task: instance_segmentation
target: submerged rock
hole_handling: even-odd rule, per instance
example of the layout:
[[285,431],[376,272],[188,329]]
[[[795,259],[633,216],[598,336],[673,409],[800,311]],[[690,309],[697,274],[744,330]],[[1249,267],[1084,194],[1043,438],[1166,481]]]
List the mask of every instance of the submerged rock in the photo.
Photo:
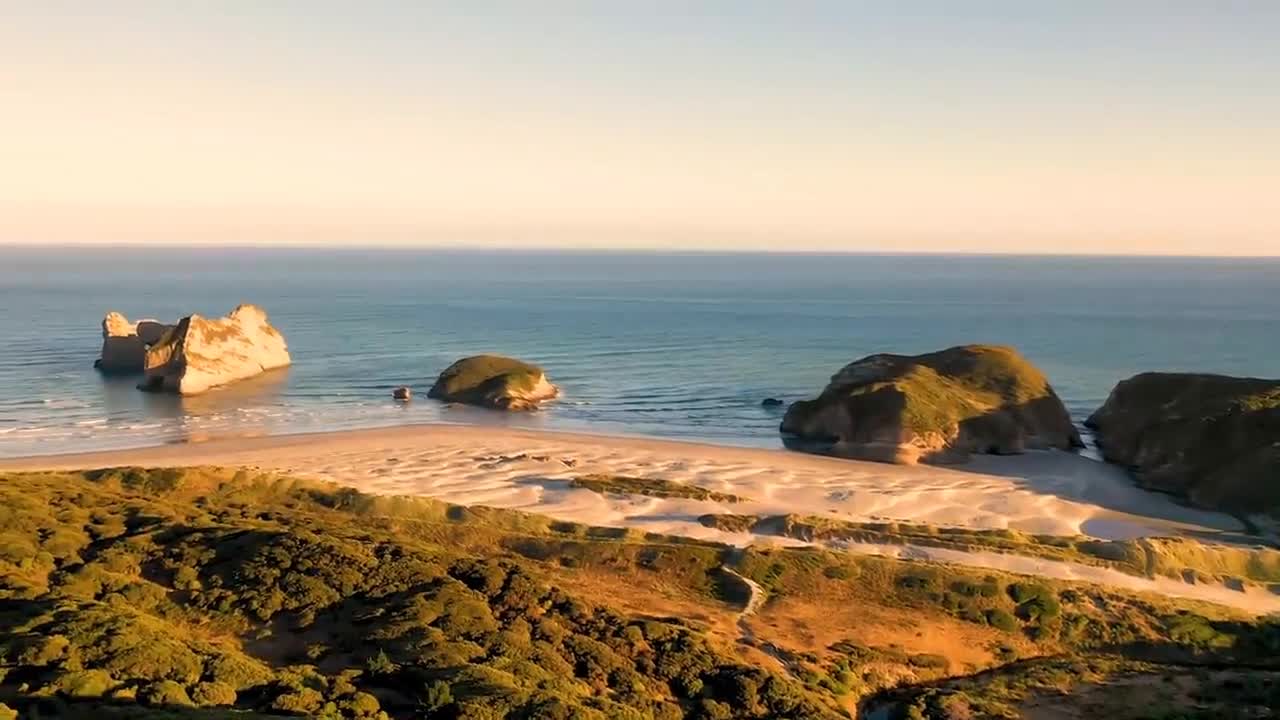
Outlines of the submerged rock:
[[769,397],[762,400],[761,405],[764,407],[778,407],[784,404],[782,400],[773,397]]
[[1143,373],[1118,383],[1106,401],[1085,423],[1095,431],[1105,459],[1129,467],[1141,486],[1178,495],[1201,507],[1241,513],[1280,512],[1280,380],[1183,373]]
[[852,362],[835,375],[817,399],[793,403],[787,410],[780,428],[789,447],[865,459],[906,464],[963,462],[972,453],[1017,454],[1027,449],[1079,447],[1083,445],[1067,411],[1041,371],[1009,346],[969,345],[916,356],[877,354]]
[[210,319],[194,314],[183,318],[146,352],[145,365],[146,378],[139,387],[145,390],[172,392],[183,395],[197,394],[218,386],[249,378],[268,370],[288,366],[291,361],[284,338],[268,321],[265,311],[255,305],[239,305],[227,318]]
[[428,398],[505,410],[534,410],[540,403],[558,397],[559,389],[549,382],[542,368],[515,359],[493,355],[478,355],[457,361],[443,372],[428,392]]
[[144,371],[147,348],[157,342],[170,327],[154,320],[141,320],[133,324],[121,313],[112,311],[106,314],[102,322],[103,343],[100,358],[96,361],[94,366],[105,373],[118,374],[138,374]]

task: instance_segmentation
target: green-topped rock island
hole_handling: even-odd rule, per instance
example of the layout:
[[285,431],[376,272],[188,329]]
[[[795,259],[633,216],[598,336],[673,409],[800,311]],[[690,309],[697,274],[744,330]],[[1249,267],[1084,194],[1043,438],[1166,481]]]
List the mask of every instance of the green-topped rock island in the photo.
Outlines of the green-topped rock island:
[[442,372],[428,393],[428,398],[501,410],[519,411],[536,409],[541,403],[554,399],[559,395],[559,389],[549,382],[544,371],[538,366],[508,357],[493,355],[478,355],[459,360]]
[[790,405],[780,426],[789,446],[847,457],[906,464],[963,462],[971,453],[1018,454],[1027,449],[1082,447],[1082,442],[1066,410],[1043,373],[1011,347],[989,345],[966,345],[921,355],[876,354],[859,359],[840,370],[816,399]]

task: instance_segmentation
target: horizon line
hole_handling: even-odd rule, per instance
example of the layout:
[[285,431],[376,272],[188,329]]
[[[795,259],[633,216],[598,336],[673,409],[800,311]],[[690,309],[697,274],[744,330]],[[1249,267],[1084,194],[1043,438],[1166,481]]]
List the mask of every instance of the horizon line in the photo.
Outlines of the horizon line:
[[313,243],[195,243],[103,242],[86,241],[46,243],[0,242],[0,251],[21,250],[93,249],[110,250],[252,250],[314,251],[319,250],[356,252],[361,251],[438,251],[468,253],[494,253],[513,252],[535,253],[718,255],[831,256],[976,257],[1099,258],[1130,259],[1195,259],[1280,260],[1280,251],[1272,255],[1234,254],[1099,252],[1025,252],[962,250],[793,249],[777,250],[762,248],[729,249],[725,248],[679,248],[641,245],[617,247],[558,245],[495,245],[465,246],[454,244],[376,244],[364,245]]

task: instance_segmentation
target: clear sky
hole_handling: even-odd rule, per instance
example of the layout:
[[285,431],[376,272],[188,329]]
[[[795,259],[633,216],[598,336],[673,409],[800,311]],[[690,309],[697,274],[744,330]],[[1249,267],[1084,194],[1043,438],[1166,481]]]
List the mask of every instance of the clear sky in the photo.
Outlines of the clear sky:
[[256,243],[653,247],[726,249],[1216,254],[1280,255],[1280,1],[1078,0],[810,2],[389,2],[0,0],[0,243]]

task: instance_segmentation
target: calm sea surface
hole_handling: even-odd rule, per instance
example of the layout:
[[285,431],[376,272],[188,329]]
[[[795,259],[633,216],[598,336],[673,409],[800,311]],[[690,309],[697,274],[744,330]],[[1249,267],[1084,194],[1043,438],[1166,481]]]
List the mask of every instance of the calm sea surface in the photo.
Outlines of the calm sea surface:
[[[496,424],[706,440],[728,444],[776,446],[781,411],[760,407],[765,396],[791,400],[813,395],[845,363],[874,351],[921,352],[969,342],[1014,344],[1044,369],[1078,421],[1100,404],[1116,381],[1143,369],[1191,370],[1280,377],[1280,260],[616,253],[170,249],[0,249],[0,457],[126,447],[237,434],[288,433],[437,421]],[[222,315],[241,302],[260,303],[287,338],[295,363],[290,369],[192,399],[139,393],[132,379],[103,379],[91,366],[100,348],[100,320],[107,310],[170,321],[188,312]],[[564,400],[539,413],[516,416],[445,407],[423,397],[437,373],[458,357],[484,352],[508,354],[541,363],[565,392]],[[407,407],[392,403],[389,390],[405,383],[422,395]]]

